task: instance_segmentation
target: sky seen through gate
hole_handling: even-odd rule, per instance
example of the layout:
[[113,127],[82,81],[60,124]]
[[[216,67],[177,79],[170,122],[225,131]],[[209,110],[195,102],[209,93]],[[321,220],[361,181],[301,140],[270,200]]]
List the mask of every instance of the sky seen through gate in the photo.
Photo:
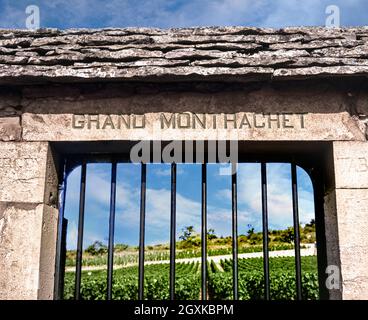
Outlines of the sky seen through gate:
[[[170,219],[170,164],[147,164],[146,216],[146,244],[151,245],[169,242]],[[111,164],[87,164],[85,223],[84,248],[97,240],[107,243],[110,195]],[[115,243],[122,243],[134,246],[138,245],[140,202],[140,164],[118,164]],[[194,225],[194,230],[199,233],[201,222],[201,164],[177,164],[177,240],[182,233],[182,229],[186,226]],[[261,175],[260,164],[246,163],[238,165],[238,220],[239,234],[246,234],[249,229],[254,227],[256,231],[262,231],[261,204]],[[291,164],[274,163],[267,165],[269,220],[269,229],[285,229],[292,225]],[[208,229],[214,229],[216,235],[222,237],[231,236],[231,176],[219,174],[219,164],[208,164],[207,182],[208,208]],[[77,168],[70,175],[68,179],[65,214],[68,221],[68,249],[76,249],[77,240],[80,176],[81,169]],[[308,223],[314,216],[313,188],[308,174],[299,167],[297,171],[299,200],[300,220],[302,224]]]

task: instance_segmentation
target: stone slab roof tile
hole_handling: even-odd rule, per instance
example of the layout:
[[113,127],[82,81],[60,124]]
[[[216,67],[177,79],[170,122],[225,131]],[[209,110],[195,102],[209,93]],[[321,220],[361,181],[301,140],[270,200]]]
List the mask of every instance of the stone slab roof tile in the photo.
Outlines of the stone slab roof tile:
[[0,30],[0,84],[19,84],[53,82],[127,81],[241,81],[274,81],[286,79],[305,79],[317,77],[368,76],[368,27],[337,29],[298,27],[279,29],[243,27],[203,27],[201,28],[163,29],[144,28],[104,29],[79,29],[59,30],[55,29],[25,30]]

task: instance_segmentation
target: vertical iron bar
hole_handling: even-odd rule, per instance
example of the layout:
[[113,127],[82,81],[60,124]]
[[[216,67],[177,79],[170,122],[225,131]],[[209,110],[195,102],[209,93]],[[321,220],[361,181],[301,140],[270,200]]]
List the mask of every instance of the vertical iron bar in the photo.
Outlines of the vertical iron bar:
[[62,231],[62,244],[60,254],[60,263],[61,261],[60,268],[60,285],[59,290],[60,294],[59,299],[63,299],[64,295],[64,288],[65,268],[66,261],[67,243],[67,234],[68,220],[65,218],[63,218]]
[[297,300],[302,300],[302,289],[301,268],[300,245],[300,239],[299,220],[298,201],[297,178],[297,171],[295,163],[291,164],[292,188],[293,210],[294,237],[295,251],[295,256],[296,278],[296,289],[297,297],[296,295]]
[[116,192],[116,185],[117,167],[117,163],[113,161],[111,169],[111,180],[110,201],[110,205],[109,228],[109,232],[108,255],[108,264],[107,287],[107,300],[112,300],[112,293],[113,271],[113,267],[114,245],[114,234],[115,226]]
[[170,234],[170,299],[173,300],[175,299],[175,265],[176,243],[176,163],[172,163],[171,168],[171,218],[170,225],[171,223]]
[[207,300],[206,274],[207,270],[207,172],[206,163],[202,163],[202,197],[201,230],[201,286],[201,300]]
[[269,271],[269,260],[268,237],[268,219],[267,196],[267,178],[266,163],[262,161],[261,165],[261,169],[262,191],[262,212],[263,234],[263,257],[264,269],[265,291],[265,299],[270,301],[270,294]]
[[62,182],[59,187],[59,212],[58,221],[57,242],[56,251],[55,274],[54,298],[58,300],[61,299],[63,294],[62,290],[64,279],[62,276],[63,273],[62,268],[62,263],[61,259],[62,259],[61,255],[63,242],[63,228],[65,205],[66,192],[67,182],[67,176],[66,172],[67,162],[65,159],[63,167],[63,178]]
[[232,246],[233,262],[233,299],[238,301],[238,238],[237,205],[237,172],[236,174],[237,164],[232,162],[232,238],[233,242]]
[[[327,261],[327,250],[325,216],[324,208],[325,200],[324,198],[325,192],[324,188],[325,184],[323,170],[317,167],[318,168],[314,168],[308,172],[312,181],[313,185],[314,194],[315,216],[316,239],[317,253],[318,272],[319,292],[319,300],[326,300],[330,299],[329,291],[325,284],[326,274],[325,272],[328,264]],[[341,291],[339,291],[337,299],[342,299],[341,295]]]
[[79,213],[78,230],[77,253],[76,269],[75,286],[75,299],[78,300],[80,299],[81,275],[82,265],[83,237],[84,225],[85,201],[86,179],[86,166],[87,166],[85,161],[83,161],[81,172],[80,192]]
[[143,301],[144,293],[144,261],[145,239],[145,223],[146,189],[146,164],[142,162],[141,169],[141,188],[140,211],[140,233],[139,238],[140,236],[139,243],[139,282],[138,299]]

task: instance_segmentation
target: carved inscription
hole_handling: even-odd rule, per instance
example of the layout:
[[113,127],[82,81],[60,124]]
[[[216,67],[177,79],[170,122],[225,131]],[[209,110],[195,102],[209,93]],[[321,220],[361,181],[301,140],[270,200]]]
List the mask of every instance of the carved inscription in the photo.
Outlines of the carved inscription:
[[[251,129],[306,129],[306,124],[305,113],[286,113],[264,114],[249,113],[231,114],[198,114],[187,112],[182,113],[160,113],[156,119],[159,123],[160,129],[238,129],[242,130]],[[146,115],[120,115],[86,114],[82,115],[72,114],[72,129],[99,129],[103,130],[108,129],[141,129],[152,123],[148,123]]]
[[123,129],[121,128],[129,129],[144,128],[146,122],[145,115],[83,115],[78,115],[72,114],[72,127],[75,129],[111,129]]
[[343,157],[338,157],[337,160],[340,161],[344,169],[349,171],[352,172],[363,173],[368,172],[368,158],[360,156],[361,157],[351,157],[345,156]]

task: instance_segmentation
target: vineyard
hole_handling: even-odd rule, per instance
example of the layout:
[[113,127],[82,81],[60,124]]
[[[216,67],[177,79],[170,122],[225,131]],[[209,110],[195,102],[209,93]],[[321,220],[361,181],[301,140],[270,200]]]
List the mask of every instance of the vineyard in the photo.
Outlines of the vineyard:
[[[176,259],[188,259],[201,257],[201,235],[195,231],[193,226],[187,226],[182,229],[182,234],[176,243]],[[101,241],[95,241],[86,248],[83,252],[82,266],[106,266],[107,262],[107,255],[108,247]],[[221,237],[215,234],[215,230],[209,229],[207,236],[207,256],[232,255],[232,240],[231,236]],[[269,251],[291,250],[294,249],[294,240],[293,236],[294,232],[292,227],[289,227],[284,230],[269,230]],[[256,232],[250,227],[246,235],[240,235],[238,238],[238,253],[243,254],[263,251],[263,236],[262,232]],[[114,245],[114,264],[118,266],[132,266],[138,264],[138,257],[139,247],[118,243]],[[167,262],[170,258],[170,244],[166,243],[145,246],[145,261],[152,261]],[[300,227],[301,249],[315,242],[315,224],[313,219],[310,223]],[[65,263],[67,267],[75,267],[76,261],[76,250],[67,250]]]
[[[200,288],[200,267],[199,263],[181,263],[176,265],[176,282],[175,286],[177,299],[182,300],[195,300],[199,298]],[[169,264],[160,264],[156,265],[149,265],[145,266],[145,274],[144,285],[145,299],[152,300],[162,300],[169,299]],[[116,300],[134,300],[138,298],[138,267],[128,267],[114,271],[113,279],[112,298]],[[82,272],[81,295],[82,299],[89,300],[102,300],[106,298],[107,283],[106,280],[106,271]],[[75,275],[72,271],[65,274],[65,282],[64,299],[73,299],[74,287],[74,277]]]
[[[295,298],[296,294],[295,269],[295,262],[294,257],[278,257],[269,259],[270,273],[270,295],[272,300],[290,300]],[[249,300],[264,299],[264,289],[263,258],[254,258],[252,259],[240,259],[238,263],[239,275],[239,298],[242,300]],[[215,264],[211,263],[209,267],[209,287],[210,297],[214,299],[232,299],[232,260],[221,261],[221,267],[225,272],[221,272]],[[302,289],[303,299],[313,300],[318,299],[318,285],[317,262],[315,256],[302,257]]]
[[[114,264],[121,266],[138,263],[138,250],[134,251],[126,252],[122,254],[115,254],[114,259]],[[107,254],[94,256],[84,253],[84,257],[82,260],[82,266],[101,266],[107,264]],[[162,261],[170,259],[170,250],[154,250],[145,252],[145,261]],[[195,250],[178,250],[176,254],[176,259],[184,259],[201,257],[201,252],[200,248]],[[214,249],[210,248],[207,252],[208,256],[229,255],[232,254],[232,247],[227,248],[220,248]],[[245,253],[262,252],[264,246],[260,245],[252,245],[254,246],[239,247],[238,252],[240,254]],[[288,250],[295,248],[292,244],[288,244],[277,244],[269,246],[269,251]],[[70,252],[66,259],[66,266],[71,267],[75,266],[75,252]],[[301,245],[302,250],[305,246]]]
[[[276,300],[295,299],[296,293],[294,262],[294,257],[270,258],[270,288],[271,298]],[[239,271],[239,298],[243,300],[264,298],[263,258],[252,258],[250,259],[240,259],[238,263]],[[193,262],[176,264],[176,281],[175,285],[176,299],[183,300],[196,300],[200,298],[200,263]],[[221,261],[220,266],[212,262],[208,264],[208,286],[209,298],[223,300],[232,299],[232,260]],[[169,299],[169,264],[145,265],[145,276],[144,287],[145,299],[152,300],[162,300]],[[126,267],[114,271],[114,279],[112,293],[113,299],[124,300],[137,299],[138,291],[138,267]],[[82,299],[89,300],[102,300],[106,298],[106,269],[97,271],[83,271],[82,275],[81,294]],[[317,264],[315,256],[302,257],[302,286],[304,299],[318,299],[318,287]],[[64,299],[73,299],[74,285],[74,272],[67,272],[65,276],[65,282]]]

